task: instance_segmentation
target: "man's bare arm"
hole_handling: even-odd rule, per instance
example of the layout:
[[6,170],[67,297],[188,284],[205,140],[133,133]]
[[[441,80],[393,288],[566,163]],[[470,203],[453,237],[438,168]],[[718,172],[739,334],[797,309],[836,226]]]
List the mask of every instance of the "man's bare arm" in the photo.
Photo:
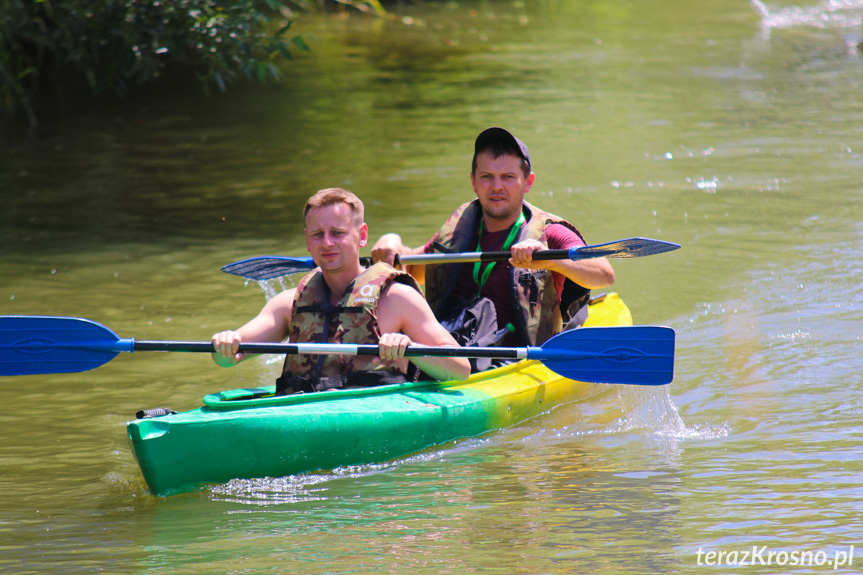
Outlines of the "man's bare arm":
[[[445,328],[438,322],[423,296],[411,287],[394,282],[383,291],[379,304],[379,323],[382,333],[401,333],[409,337],[410,341],[419,345],[460,347]],[[441,380],[465,380],[470,374],[470,364],[468,358],[458,357],[413,357],[409,360],[433,378]]]
[[536,240],[525,240],[511,247],[512,257],[509,262],[514,266],[529,269],[547,269],[561,274],[582,287],[589,289],[599,289],[607,287],[613,284],[615,280],[615,273],[609,261],[605,258],[599,258],[575,261],[567,259],[533,261],[532,256],[534,251],[547,249],[542,243]]
[[291,289],[280,293],[269,301],[262,309],[259,314],[236,331],[228,330],[214,334],[212,339],[215,351],[212,355],[214,362],[218,365],[225,367],[230,367],[246,359],[245,354],[238,352],[239,345],[244,342],[251,343],[282,342],[288,335],[295,289]]

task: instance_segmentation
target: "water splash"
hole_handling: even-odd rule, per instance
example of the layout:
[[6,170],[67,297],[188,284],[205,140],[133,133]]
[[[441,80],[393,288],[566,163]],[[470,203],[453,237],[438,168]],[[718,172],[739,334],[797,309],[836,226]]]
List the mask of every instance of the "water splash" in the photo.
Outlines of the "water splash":
[[302,475],[276,478],[238,479],[210,488],[210,492],[216,500],[262,506],[283,503],[293,503],[324,500],[327,496],[320,494],[316,486],[328,480],[328,476],[318,475]]
[[768,30],[776,28],[781,29],[803,26],[822,28],[859,28],[863,19],[863,15],[860,11],[863,6],[863,0],[824,0],[815,5],[803,7],[794,6],[772,9],[759,0],[751,0],[752,5],[761,16],[762,22],[762,27]]
[[[246,279],[245,286],[247,287],[252,284],[258,285],[265,295],[266,299],[268,302],[282,291],[296,287],[297,284],[291,276],[284,276],[267,280],[256,280]],[[288,282],[285,281],[287,277]]]
[[440,460],[452,451],[453,447],[437,449],[433,451],[395,459],[387,462],[360,465],[344,466],[325,472],[316,472],[280,477],[269,477],[250,479],[235,479],[223,484],[210,487],[209,492],[215,500],[260,506],[328,500],[334,498],[330,492],[331,482],[341,479],[353,479],[367,477],[391,471],[396,468],[414,463],[425,463]]
[[612,421],[601,422],[591,421],[589,417],[561,427],[545,429],[522,440],[533,440],[535,436],[578,437],[628,435],[640,433],[660,439],[669,445],[683,439],[715,439],[729,436],[729,427],[724,424],[717,426],[697,426],[687,425],[682,418],[670,394],[668,386],[638,386],[618,385],[616,389],[616,401],[614,406],[607,405],[603,408],[606,412],[618,409],[621,415]]
[[619,386],[619,396],[622,400],[624,415],[608,430],[618,433],[647,430],[660,437],[671,439],[711,439],[725,437],[730,433],[726,425],[716,427],[696,426],[687,426],[674,403],[667,386]]

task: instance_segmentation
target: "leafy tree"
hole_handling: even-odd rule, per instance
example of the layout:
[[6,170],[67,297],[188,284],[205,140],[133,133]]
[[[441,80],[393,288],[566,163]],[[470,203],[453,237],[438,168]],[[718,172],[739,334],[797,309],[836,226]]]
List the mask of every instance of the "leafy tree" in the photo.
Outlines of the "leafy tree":
[[295,17],[286,1],[277,0],[0,0],[0,116],[26,115],[32,125],[36,125],[35,96],[84,79],[94,92],[112,91],[122,96],[133,86],[146,83],[173,69],[190,69],[206,88],[213,85],[222,89],[242,75],[260,81],[280,78],[277,60],[292,58],[292,50],[309,50],[300,35],[287,36]]

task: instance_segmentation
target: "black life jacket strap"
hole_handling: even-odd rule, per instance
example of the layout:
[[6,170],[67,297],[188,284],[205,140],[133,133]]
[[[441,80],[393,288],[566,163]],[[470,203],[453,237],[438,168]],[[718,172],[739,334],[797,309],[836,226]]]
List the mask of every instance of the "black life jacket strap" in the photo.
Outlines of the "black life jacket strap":
[[284,374],[276,380],[276,396],[298,393],[309,393],[351,387],[371,387],[406,382],[407,379],[404,374],[377,370],[375,371],[359,371],[348,374],[318,378],[307,378],[290,374]]
[[318,305],[298,306],[297,313],[357,313],[365,310],[364,306],[333,306],[328,304],[326,305]]

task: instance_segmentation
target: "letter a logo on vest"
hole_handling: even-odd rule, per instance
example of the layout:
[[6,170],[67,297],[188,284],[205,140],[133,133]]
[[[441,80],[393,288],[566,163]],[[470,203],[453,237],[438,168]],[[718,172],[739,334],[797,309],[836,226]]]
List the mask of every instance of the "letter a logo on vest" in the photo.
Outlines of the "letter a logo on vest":
[[373,297],[375,289],[373,285],[367,284],[360,288],[360,297],[355,298],[354,302],[361,303],[373,303],[377,298]]

